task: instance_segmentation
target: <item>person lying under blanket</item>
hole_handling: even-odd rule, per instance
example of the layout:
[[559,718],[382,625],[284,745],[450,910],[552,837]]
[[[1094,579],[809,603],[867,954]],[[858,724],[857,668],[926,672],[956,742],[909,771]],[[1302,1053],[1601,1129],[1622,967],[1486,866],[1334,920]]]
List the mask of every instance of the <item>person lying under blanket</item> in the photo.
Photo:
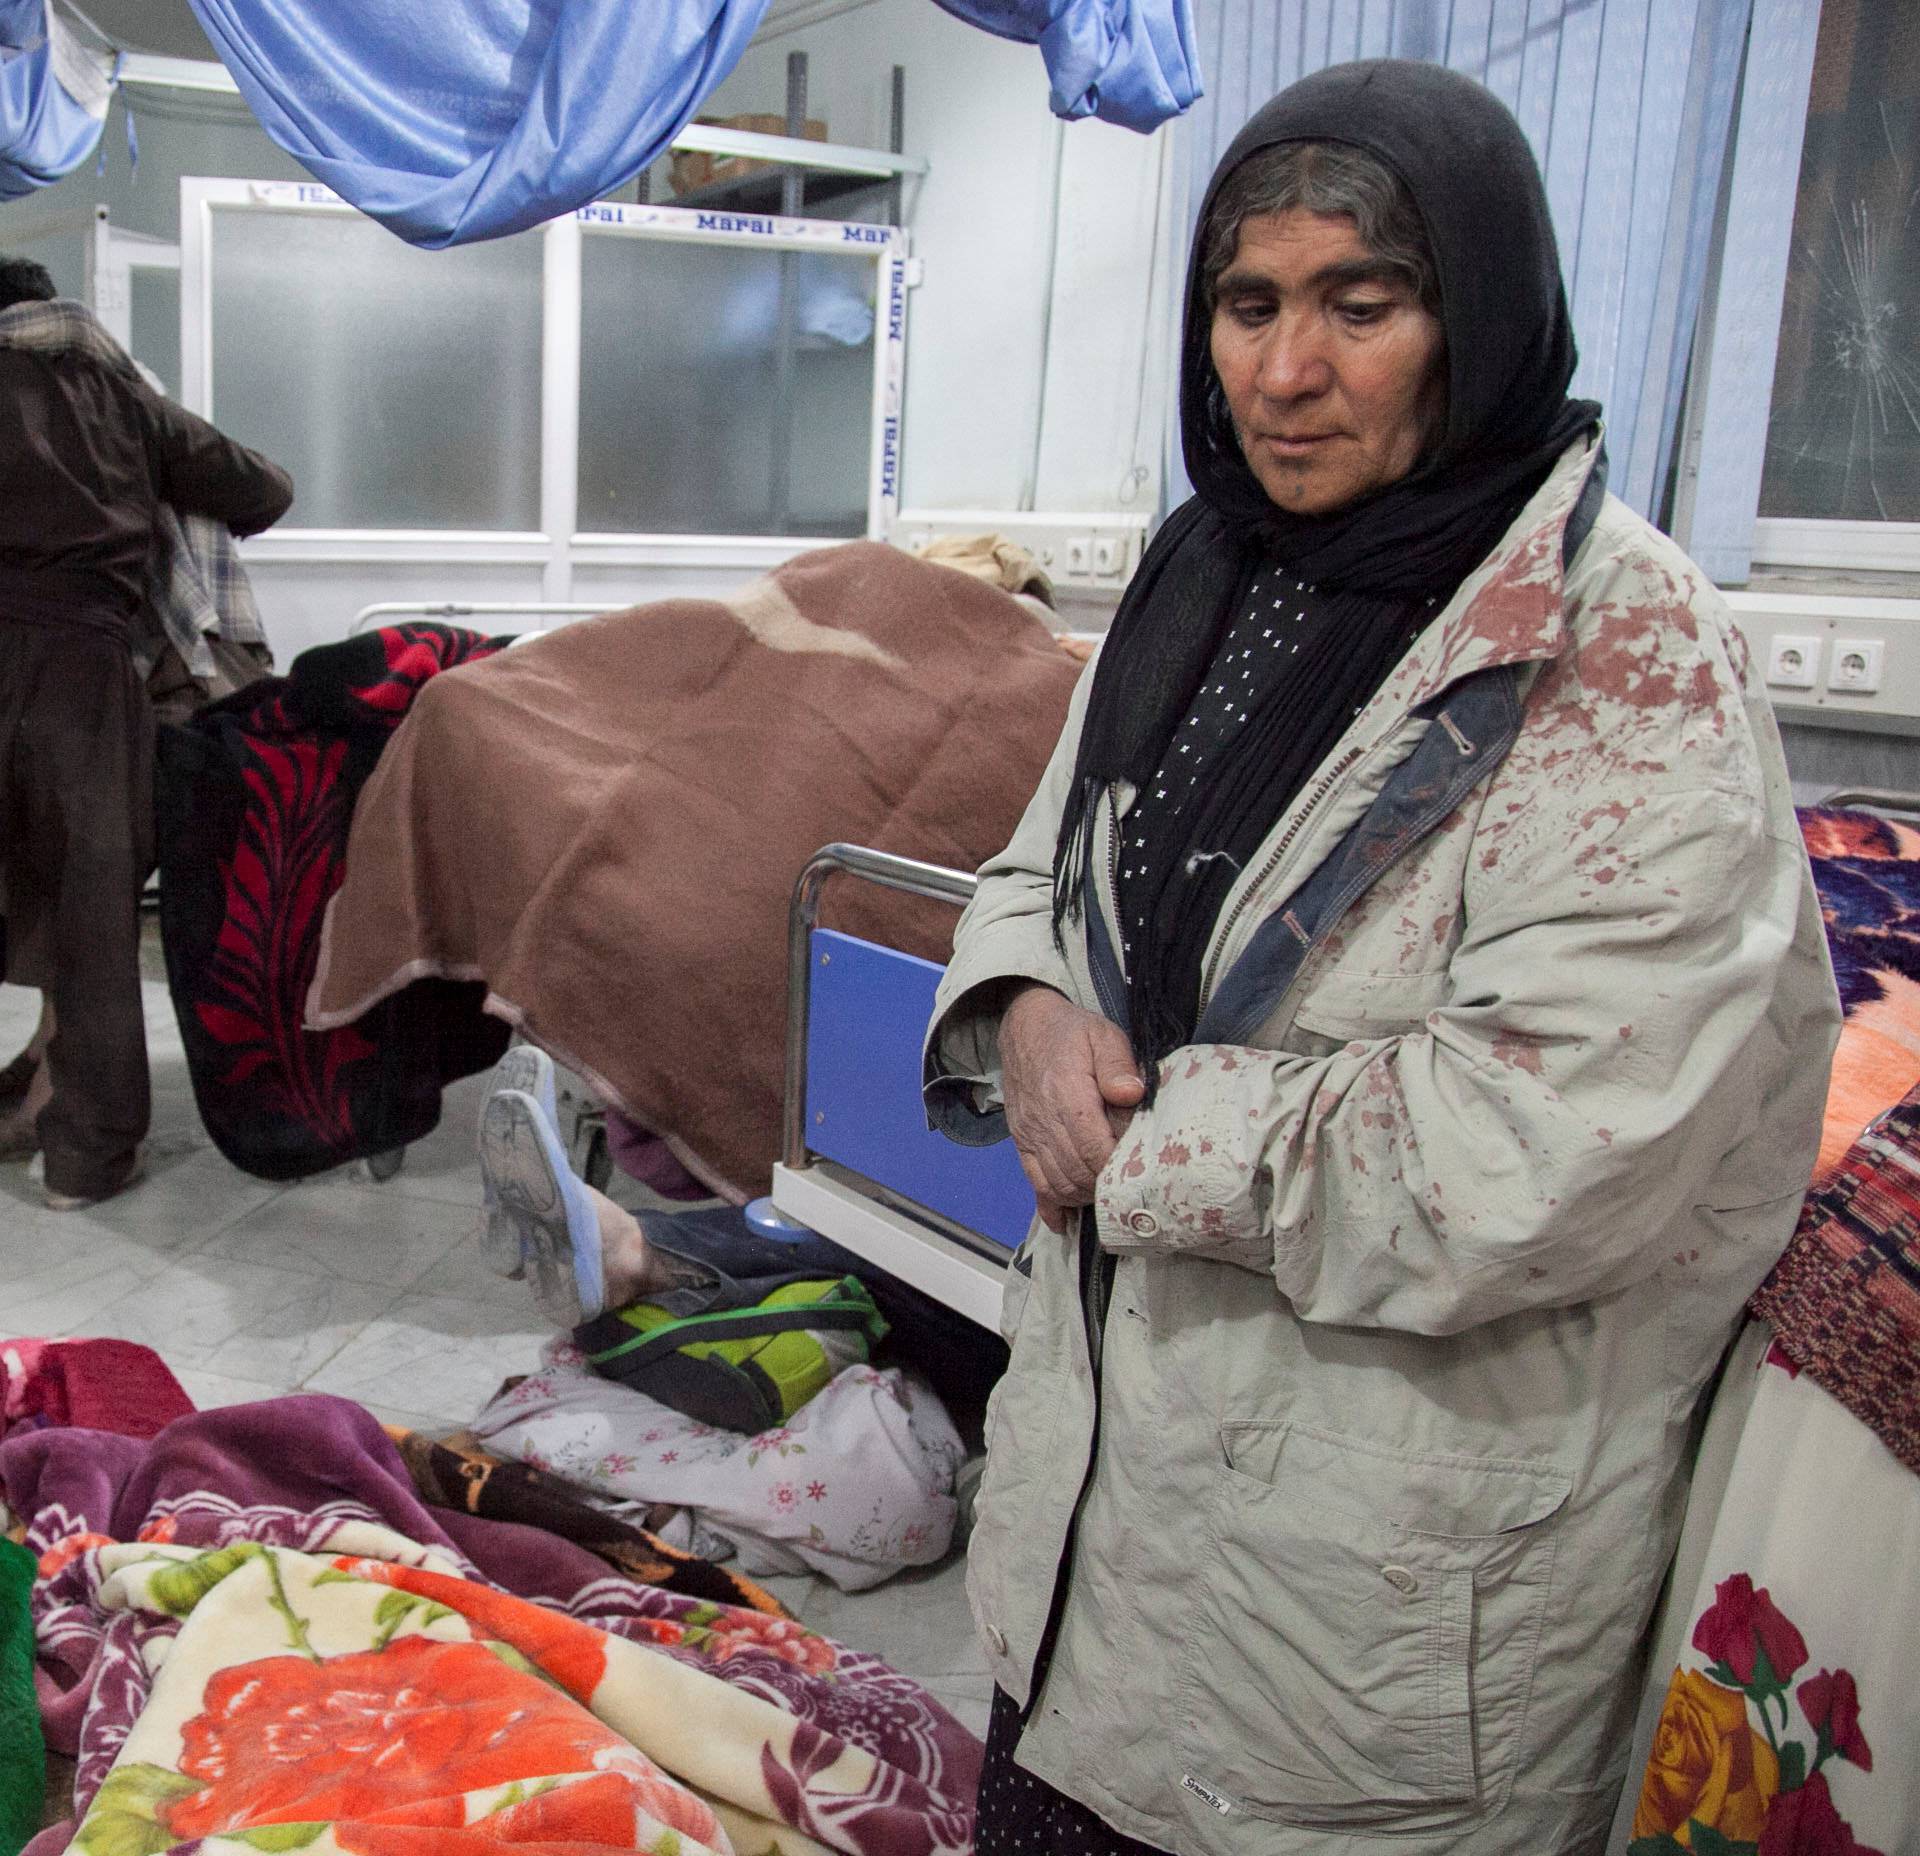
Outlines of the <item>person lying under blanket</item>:
[[[1016,591],[875,542],[854,542],[804,553],[725,599],[678,598],[582,621],[434,674],[418,688],[355,803],[342,880],[328,907],[304,1014],[310,1032],[347,1029],[425,978],[484,986],[485,1010],[580,1074],[597,1099],[659,1136],[707,1188],[740,1203],[766,1190],[781,1139],[788,905],[794,881],[821,845],[845,840],[955,868],[975,869],[1010,831],[1062,725],[1080,667]],[[851,883],[833,885],[825,907],[831,925],[939,961],[951,945],[951,907]]]
[[748,1575],[812,1572],[854,1592],[947,1556],[960,1516],[957,1486],[970,1432],[977,1451],[986,1395],[1005,1364],[997,1339],[884,1276],[867,1285],[856,1258],[818,1237],[785,1243],[757,1236],[732,1206],[636,1216],[571,1173],[557,1123],[553,1064],[541,1050],[521,1044],[497,1066],[479,1126],[485,1209],[483,1258],[498,1274],[524,1280],[542,1314],[560,1330],[537,1371],[505,1385],[471,1423],[472,1438],[489,1452],[563,1479],[597,1502],[623,1504],[675,1548],[732,1563]]

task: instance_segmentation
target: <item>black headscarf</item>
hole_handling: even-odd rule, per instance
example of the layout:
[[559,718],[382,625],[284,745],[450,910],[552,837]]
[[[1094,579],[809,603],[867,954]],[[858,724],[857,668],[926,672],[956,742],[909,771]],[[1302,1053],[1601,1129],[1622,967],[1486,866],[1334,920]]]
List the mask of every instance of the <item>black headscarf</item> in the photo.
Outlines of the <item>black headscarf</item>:
[[[1543,183],[1525,136],[1506,108],[1478,83],[1438,65],[1384,59],[1339,65],[1303,79],[1270,102],[1243,127],[1216,168],[1201,209],[1186,289],[1180,403],[1183,452],[1196,495],[1167,518],[1123,597],[1096,671],[1054,863],[1055,932],[1075,914],[1100,793],[1118,779],[1142,786],[1158,770],[1259,567],[1274,561],[1317,590],[1328,622],[1348,628],[1361,648],[1390,652],[1369,682],[1378,685],[1431,602],[1444,602],[1488,554],[1571,441],[1598,424],[1599,406],[1566,398],[1576,354]],[[1367,150],[1397,174],[1419,211],[1436,273],[1448,381],[1447,410],[1438,438],[1409,475],[1327,515],[1294,515],[1271,502],[1243,457],[1212,361],[1203,246],[1212,205],[1228,175],[1254,154],[1296,140],[1341,143]],[[1155,1060],[1191,1036],[1199,953],[1236,868],[1218,858],[1158,909],[1151,943],[1129,964],[1130,1033],[1150,1084]],[[1250,749],[1208,803],[1214,821],[1276,820],[1352,717],[1334,704],[1306,734],[1293,701],[1284,733],[1250,731]]]

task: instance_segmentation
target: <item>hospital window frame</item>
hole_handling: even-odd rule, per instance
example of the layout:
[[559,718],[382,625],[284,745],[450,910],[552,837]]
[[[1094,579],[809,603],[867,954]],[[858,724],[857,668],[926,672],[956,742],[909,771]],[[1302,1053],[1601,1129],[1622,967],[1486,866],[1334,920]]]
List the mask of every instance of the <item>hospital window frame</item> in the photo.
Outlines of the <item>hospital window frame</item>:
[[[801,551],[840,539],[816,535],[583,533],[578,527],[583,265],[587,237],[640,238],[777,252],[855,251],[876,265],[876,318],[866,539],[884,539],[898,510],[908,293],[917,276],[905,227],[698,208],[601,202],[549,221],[542,231],[540,528],[536,530],[281,528],[248,544],[248,556],[279,562],[350,563],[418,562],[541,567],[543,599],[568,601],[576,568],[725,564],[763,571]],[[212,268],[215,213],[249,211],[353,215],[357,209],[321,183],[184,176],[180,184],[181,394],[184,405],[205,417],[218,417],[212,368]]]
[[1694,363],[1683,414],[1673,532],[1716,583],[1737,587],[1772,574],[1920,573],[1920,522],[1762,516],[1759,507],[1788,272],[1795,261],[1792,234],[1821,14],[1821,0],[1753,0],[1736,123],[1716,224],[1715,248],[1695,336]]

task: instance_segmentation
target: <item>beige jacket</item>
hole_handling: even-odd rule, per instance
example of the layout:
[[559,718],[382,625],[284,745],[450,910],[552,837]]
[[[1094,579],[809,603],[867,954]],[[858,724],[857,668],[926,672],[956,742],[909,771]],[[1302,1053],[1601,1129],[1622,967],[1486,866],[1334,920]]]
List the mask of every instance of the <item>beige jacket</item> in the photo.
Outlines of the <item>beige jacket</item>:
[[[1758,677],[1723,602],[1675,546],[1611,497],[1563,573],[1561,536],[1593,460],[1577,445],[1352,726],[1242,878],[1214,930],[1209,993],[1435,727],[1451,730],[1445,694],[1490,665],[1518,665],[1519,733],[1501,763],[1342,917],[1253,1036],[1177,1051],[1103,1173],[1090,1222],[1117,1267],[1103,1329],[1083,1309],[1075,1244],[1036,1227],[1018,1255],[1005,1310],[1013,1366],[994,1397],[968,1587],[997,1682],[1024,1704],[1075,1510],[1069,1597],[1019,1761],[1129,1834],[1190,1856],[1470,1851],[1477,1856],[1556,1856],[1599,1849],[1624,1770],[1642,1639],[1676,1537],[1697,1410],[1747,1298],[1787,1240],[1812,1164],[1839,1008],[1777,737]],[[1048,913],[1052,851],[1084,704],[1086,683],[1028,814],[961,921],[929,1044],[929,1102],[952,1119],[993,1103],[997,1027],[974,988],[1024,974],[1096,1010],[1083,938],[1056,952]],[[1093,856],[1107,869],[1109,811]]]

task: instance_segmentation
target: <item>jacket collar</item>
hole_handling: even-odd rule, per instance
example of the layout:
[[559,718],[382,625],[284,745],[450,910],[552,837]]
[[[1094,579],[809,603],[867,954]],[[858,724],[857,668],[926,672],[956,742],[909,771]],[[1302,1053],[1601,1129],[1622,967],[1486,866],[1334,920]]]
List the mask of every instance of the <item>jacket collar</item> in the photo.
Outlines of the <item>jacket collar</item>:
[[1498,666],[1556,657],[1566,644],[1564,537],[1567,523],[1601,454],[1604,434],[1598,432],[1569,446],[1484,563],[1469,577],[1415,646],[1406,666],[1414,682],[1410,693],[1396,676],[1401,706],[1418,707],[1467,675]]

